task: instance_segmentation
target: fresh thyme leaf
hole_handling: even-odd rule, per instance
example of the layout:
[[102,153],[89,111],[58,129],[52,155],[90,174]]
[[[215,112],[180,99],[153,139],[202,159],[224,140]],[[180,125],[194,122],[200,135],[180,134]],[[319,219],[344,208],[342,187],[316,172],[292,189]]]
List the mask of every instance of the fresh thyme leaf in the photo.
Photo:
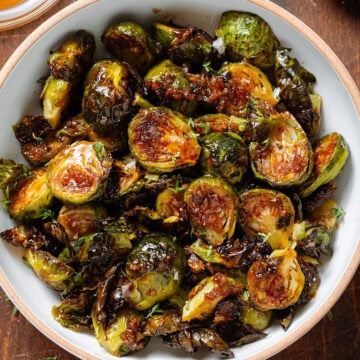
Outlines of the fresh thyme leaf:
[[43,142],[44,141],[43,138],[42,138],[38,136],[33,132],[32,133],[32,137],[38,142]]
[[206,62],[202,65],[203,67],[206,72],[212,72],[215,70],[211,67],[211,63],[212,62],[208,61]]
[[331,321],[333,320],[333,312],[330,310],[329,310],[326,316],[327,316],[328,320]]
[[62,135],[66,135],[70,136],[70,133],[65,130],[66,129],[62,129],[60,130],[55,134],[58,136]]
[[4,199],[5,200],[0,200],[0,202],[4,209],[7,210],[9,205],[11,202],[12,201],[8,200]]
[[48,209],[43,209],[40,216],[42,220],[50,219],[53,220],[54,218],[54,214],[52,210]]
[[13,316],[16,316],[18,314],[18,310],[16,306],[13,306],[13,308],[12,312]]
[[331,211],[332,211],[334,216],[338,219],[344,216],[345,215],[345,211],[341,208],[332,208]]
[[104,146],[105,145],[100,142],[98,142],[94,144],[93,147],[95,151],[98,158],[98,159],[102,160],[103,156]]
[[195,126],[195,123],[193,119],[192,121],[191,117],[188,121],[188,126],[192,128],[196,127]]
[[270,234],[264,234],[266,233],[259,232],[258,235],[262,240],[264,242],[268,241]]
[[160,304],[158,303],[154,305],[150,310],[146,317],[146,319],[154,315],[155,314],[159,314],[164,312],[165,311],[160,308]]
[[199,123],[198,126],[203,129],[204,129],[206,135],[207,134],[210,132],[211,128],[209,124],[201,123]]

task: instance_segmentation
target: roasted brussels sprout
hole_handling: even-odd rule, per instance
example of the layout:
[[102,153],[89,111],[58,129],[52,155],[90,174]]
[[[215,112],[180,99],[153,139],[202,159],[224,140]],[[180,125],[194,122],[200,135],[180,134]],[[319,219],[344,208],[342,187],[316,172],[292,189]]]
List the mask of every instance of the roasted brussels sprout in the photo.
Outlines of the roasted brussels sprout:
[[30,171],[27,166],[15,162],[15,161],[8,159],[0,159],[0,187],[3,191],[5,196],[9,197],[9,192],[19,179],[26,177]]
[[13,228],[8,230],[6,230],[1,232],[0,235],[3,239],[15,246],[21,246],[25,248],[32,248],[36,250],[42,248],[47,242],[45,237],[37,228],[33,226],[18,225]]
[[177,310],[162,310],[161,313],[152,315],[147,317],[143,332],[144,336],[158,336],[165,335],[180,331],[190,327],[190,323],[182,322],[181,317],[181,313]]
[[203,172],[222,177],[232,184],[236,184],[240,182],[247,169],[248,163],[248,155],[246,145],[241,137],[231,132],[225,132],[223,133],[212,133],[201,138],[202,153],[201,154],[201,164]]
[[205,239],[210,244],[214,246],[221,245],[226,238],[231,238],[234,233],[237,219],[237,209],[238,203],[236,195],[230,185],[225,181],[220,178],[210,176],[206,176],[193,181],[185,192],[184,197],[190,222],[192,226],[194,234]]
[[303,184],[299,192],[300,197],[305,197],[309,195],[322,185],[328,183],[337,177],[344,167],[349,155],[349,151],[344,139],[340,134],[334,132],[324,136],[315,142],[313,146],[314,160],[314,165],[313,172],[307,182]]
[[226,79],[225,85],[225,89],[227,89],[224,94],[225,100],[223,111],[228,114],[233,115],[246,115],[249,109],[247,105],[249,100],[249,96],[261,100],[274,107],[278,103],[278,99],[274,94],[272,86],[266,75],[258,68],[247,63],[229,63],[222,66],[218,72],[218,75]]
[[279,191],[259,188],[246,191],[240,194],[239,201],[239,223],[246,234],[253,235],[260,234],[265,237],[273,249],[285,248],[289,246],[289,238],[294,224],[295,214],[295,209],[289,197]]
[[115,56],[118,60],[126,62],[133,65],[141,74],[145,74],[154,61],[154,56],[155,50],[153,42],[150,36],[142,26],[132,21],[124,21],[119,23],[114,24],[107,28],[101,39],[104,44],[106,49]]
[[24,177],[20,179],[13,185],[8,193],[8,197],[9,203],[7,209],[10,215],[17,221],[26,221],[32,219],[38,219],[43,216],[43,212],[51,206],[53,200],[53,196],[51,191],[47,184],[46,175],[46,168],[42,167],[33,170]]
[[87,138],[91,131],[90,126],[85,122],[81,116],[76,116],[66,121],[57,128],[59,129],[52,129],[48,124],[44,117],[38,116],[26,116],[13,127],[16,137],[21,144],[21,151],[25,159],[33,166],[39,166],[47,163],[57,154],[67,146],[71,144],[73,141]]
[[93,293],[88,291],[89,292],[81,292],[78,294],[73,294],[67,297],[59,304],[52,307],[52,314],[53,318],[63,326],[69,328],[73,330],[87,330],[92,328],[91,310],[94,296],[93,297]]
[[317,266],[313,264],[311,258],[311,261],[307,261],[308,258],[305,256],[298,258],[299,263],[302,271],[304,275],[305,281],[303,290],[297,304],[303,304],[308,302],[317,295],[316,293],[320,285],[320,279],[319,274],[317,270]]
[[252,301],[259,310],[264,311],[275,309],[284,309],[296,303],[298,300],[304,287],[304,275],[298,262],[296,251],[290,248],[274,250],[267,260],[257,261],[250,267],[247,277],[248,287]]
[[213,352],[219,352],[223,358],[233,358],[234,356],[228,345],[214,330],[206,328],[200,327],[196,328],[188,329],[175,333],[164,336],[163,339],[164,344],[176,349],[181,349],[193,354],[196,352],[199,347],[204,346],[208,347]]
[[242,305],[241,307],[240,305],[241,320],[244,324],[248,325],[255,329],[260,331],[264,330],[269,327],[272,319],[272,312],[271,310],[265,311],[259,311],[250,306],[246,305]]
[[114,319],[104,327],[96,321],[95,317],[93,315],[93,325],[96,337],[100,345],[104,348],[111,354],[115,356],[122,356],[134,351],[142,350],[146,346],[147,341],[141,330],[142,322],[144,318],[141,313],[131,309],[125,308],[119,312],[115,319]]
[[297,242],[296,248],[299,253],[308,256],[313,257],[318,259],[320,256],[322,254],[330,256],[332,253],[331,238],[329,230],[323,225],[318,224],[314,224],[306,220],[295,224],[291,235],[293,240]]
[[43,106],[43,111],[44,117],[48,122],[52,128],[56,128],[59,124],[62,114],[68,107],[75,90],[77,90],[78,84],[82,77],[86,72],[91,64],[93,54],[95,50],[95,41],[93,36],[85,30],[79,30],[63,42],[57,50],[50,55],[47,62],[50,68],[51,75],[47,78],[40,96]]
[[325,201],[320,205],[307,214],[310,221],[315,224],[320,225],[324,225],[330,232],[334,230],[338,219],[342,217],[345,212],[333,199],[329,199]]
[[24,257],[27,262],[31,267],[39,278],[52,288],[57,291],[65,294],[72,289],[72,284],[75,273],[74,269],[63,262],[56,257],[52,255],[48,252],[42,250],[38,250],[27,248],[24,253]]
[[131,282],[125,294],[125,298],[132,308],[139,310],[145,310],[150,308],[157,303],[167,299],[178,291],[184,274],[185,262],[183,251],[180,245],[176,243],[174,238],[170,235],[154,234],[148,234],[135,246],[129,255],[126,264],[126,273]]
[[188,300],[183,308],[182,317],[182,321],[189,321],[194,319],[203,320],[209,317],[213,312],[218,303],[228,297],[238,294],[242,290],[243,286],[232,278],[223,273],[216,273],[215,275],[203,279],[190,291]]
[[183,27],[178,25],[159,22],[153,22],[153,29],[155,40],[160,44],[162,49],[169,58],[175,63],[181,65],[185,63],[195,66],[200,66],[205,63],[207,59],[217,58],[217,54],[212,46],[213,40],[209,34],[199,28],[189,27]]
[[104,207],[97,204],[86,204],[77,206],[73,205],[64,205],[60,210],[57,220],[59,224],[63,227],[69,240],[72,241],[86,235],[88,235],[96,232],[97,229],[95,221],[105,218],[107,215],[106,209]]
[[128,128],[129,146],[132,154],[143,167],[150,172],[160,173],[173,171],[188,166],[195,165],[200,155],[201,148],[197,141],[195,134],[186,122],[176,113],[167,108],[161,107],[155,107],[150,109],[142,109],[138,113],[131,121]]
[[119,137],[124,136],[125,130],[128,123],[128,118],[133,110],[132,103],[136,91],[141,91],[141,82],[140,78],[126,63],[122,63],[114,60],[100,60],[94,64],[88,73],[85,82],[85,88],[82,103],[82,112],[86,121],[93,126],[94,130],[99,134],[105,136],[116,133]]
[[315,80],[314,76],[301,67],[297,59],[290,57],[288,49],[281,48],[276,51],[276,56],[275,77],[277,86],[280,88],[280,97],[282,101],[286,106],[287,110],[293,114],[304,130],[306,134],[310,137],[315,135],[320,125],[320,117],[318,111],[319,105],[312,102],[311,95],[308,84],[307,79],[310,75],[313,83]]
[[240,135],[245,131],[248,122],[247,119],[241,118],[236,116],[223,114],[219,113],[209,114],[205,115],[195,118],[192,125],[197,134],[202,135],[206,135],[210,133],[224,132],[228,131]]
[[306,181],[311,173],[313,166],[313,154],[311,146],[307,137],[300,125],[291,114],[286,112],[272,117],[273,125],[266,138],[261,141],[250,142],[249,151],[251,162],[251,167],[255,176],[275,187],[279,187],[300,185]]
[[274,65],[274,50],[279,47],[279,43],[268,24],[260,16],[250,13],[235,11],[228,11],[223,13],[216,34],[218,38],[222,38],[225,44],[231,61],[248,61],[261,68],[268,68]]
[[62,151],[53,158],[46,170],[47,183],[53,195],[60,200],[66,203],[75,204],[81,204],[98,198],[105,191],[106,183],[111,168],[112,162],[111,157],[101,142],[96,143],[85,141],[77,141]]
[[174,64],[170,60],[166,59],[150,69],[144,78],[146,87],[150,93],[150,98],[156,104],[168,107],[174,111],[178,111],[187,116],[194,113],[198,104],[198,100],[192,90],[191,84],[185,75],[182,68]]

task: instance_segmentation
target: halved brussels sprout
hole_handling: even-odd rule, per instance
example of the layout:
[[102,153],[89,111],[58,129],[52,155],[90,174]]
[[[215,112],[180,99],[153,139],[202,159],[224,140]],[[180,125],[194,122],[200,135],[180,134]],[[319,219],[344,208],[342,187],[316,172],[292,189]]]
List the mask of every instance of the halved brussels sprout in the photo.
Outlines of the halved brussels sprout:
[[85,88],[82,103],[82,112],[86,121],[93,126],[94,130],[99,134],[103,136],[111,135],[115,133],[122,137],[124,130],[128,123],[128,118],[133,110],[132,103],[135,92],[140,89],[141,80],[139,76],[125,63],[113,60],[101,60],[94,64],[88,73],[85,82]]
[[139,73],[144,74],[154,61],[154,54],[155,52],[154,45],[149,35],[142,26],[132,21],[125,21],[114,24],[107,28],[101,39],[105,46],[105,48],[119,60],[124,61],[135,66]]
[[319,224],[315,224],[306,220],[299,223],[295,223],[291,236],[293,240],[297,242],[296,248],[299,253],[308,256],[313,257],[318,259],[321,254],[332,255],[331,236],[329,230],[323,225]]
[[271,67],[274,63],[274,50],[279,47],[279,43],[268,24],[262,18],[257,15],[245,12],[233,11],[228,11],[223,13],[216,33],[217,37],[223,39],[231,61],[248,61],[257,66],[263,68]]
[[18,225],[13,228],[0,232],[0,236],[5,240],[15,246],[21,246],[25,248],[29,247],[35,249],[39,249],[45,245],[46,245],[47,241],[45,237],[36,227],[23,225]]
[[123,356],[131,352],[142,350],[148,342],[142,332],[142,322],[145,318],[141,313],[131,309],[124,308],[117,314],[116,318],[104,326],[98,322],[95,316],[93,314],[93,326],[95,331],[95,335],[100,345],[104,348],[111,354],[115,356]]
[[213,40],[209,34],[200,29],[192,27],[184,27],[170,23],[155,22],[152,24],[155,40],[160,44],[162,49],[171,60],[175,63],[181,65],[185,63],[197,66],[202,65],[207,59],[216,56],[212,44]]
[[93,301],[93,292],[81,292],[78,294],[72,294],[64,299],[61,303],[52,307],[52,314],[53,318],[63,326],[73,330],[88,330],[92,328],[91,308]]
[[213,114],[209,114],[198,117],[194,119],[193,127],[197,134],[202,135],[206,135],[210,133],[225,132],[230,132],[241,135],[245,130],[247,126],[248,121],[246,119],[231,115],[229,115],[218,113]]
[[148,234],[134,247],[127,260],[125,269],[127,275],[131,282],[124,295],[126,300],[130,306],[138,310],[145,310],[150,308],[157,303],[167,299],[177,292],[179,288],[184,275],[185,265],[185,260],[182,248],[171,235],[153,234]]
[[260,331],[264,330],[270,326],[273,315],[271,310],[263,311],[259,311],[250,306],[246,305],[242,305],[241,307],[240,305],[240,313],[241,321],[245,324],[250,326],[255,329]]
[[339,218],[340,218],[344,215],[344,211],[339,206],[333,199],[327,199],[323,203],[308,214],[307,214],[310,221],[315,224],[320,225],[324,225],[330,232],[334,230],[337,222]]
[[265,236],[273,249],[285,248],[289,246],[289,238],[294,224],[295,214],[295,209],[289,197],[279,191],[267,189],[253,189],[241,193],[239,199],[239,223],[247,235],[255,235],[260,233]]
[[225,102],[223,110],[226,114],[235,115],[245,115],[248,111],[247,104],[250,96],[265,102],[274,108],[279,100],[274,94],[272,85],[265,74],[259,68],[247,63],[230,63],[222,66],[218,72],[218,75],[226,79],[225,86],[226,91],[223,96],[225,97]]
[[251,167],[255,176],[259,179],[264,180],[272,186],[277,187],[291,186],[300,185],[306,181],[311,173],[313,166],[313,154],[311,146],[305,133],[299,124],[290,113],[287,112],[272,116],[273,125],[266,138],[261,141],[255,141],[250,143],[249,150],[251,161]]
[[91,234],[96,232],[97,228],[95,221],[105,218],[107,214],[106,209],[102,206],[95,204],[86,204],[77,206],[73,205],[64,205],[60,210],[57,220],[59,224],[63,227],[69,240],[71,241],[83,236]]
[[29,248],[27,248],[24,253],[24,257],[39,278],[49,286],[55,290],[62,293],[66,293],[70,291],[72,287],[72,283],[75,272],[73,268],[69,266],[59,259],[48,252],[41,250],[36,250]]
[[180,115],[167,108],[161,107],[155,107],[150,109],[142,109],[138,113],[131,121],[128,128],[129,146],[132,154],[143,167],[148,171],[157,173],[170,172],[188,166],[195,165],[200,155],[200,146],[193,131]]
[[163,337],[163,341],[165,345],[169,346],[176,349],[180,349],[193,354],[196,352],[199,347],[204,346],[208,348],[213,352],[220,353],[221,357],[228,358],[233,358],[234,356],[233,352],[229,348],[229,344],[221,338],[217,332],[211,329],[202,327],[195,327],[197,328],[186,329],[182,331],[167,335]]
[[210,244],[214,246],[221,245],[226,238],[231,238],[234,233],[237,219],[237,209],[238,203],[237,198],[232,188],[226,181],[216,177],[206,176],[193,181],[185,192],[184,197],[190,222],[193,228],[194,234],[205,239]]
[[217,273],[214,275],[203,279],[190,291],[188,300],[183,308],[182,317],[182,321],[190,321],[194,319],[204,320],[212,314],[218,303],[226,298],[240,293],[243,288],[243,286],[234,279],[223,273]]
[[85,30],[80,30],[64,41],[56,51],[52,52],[47,61],[50,68],[51,74],[47,79],[44,85],[40,98],[42,102],[44,116],[52,128],[56,128],[59,124],[62,114],[68,107],[71,101],[82,75],[86,73],[91,63],[95,47],[95,41],[93,36]]
[[274,250],[268,259],[254,262],[250,268],[247,277],[248,287],[252,301],[259,310],[264,311],[275,309],[284,309],[296,303],[299,299],[304,286],[304,275],[298,262],[296,251],[290,248]]
[[33,166],[40,166],[49,162],[56,154],[76,140],[87,138],[91,130],[91,128],[81,116],[75,116],[64,122],[56,129],[51,128],[43,116],[26,116],[22,118],[20,122],[13,126],[15,135],[21,144],[21,152],[25,159]]
[[328,183],[337,177],[345,165],[349,155],[349,151],[344,139],[340,134],[334,132],[329,134],[328,134],[316,141],[313,146],[314,160],[314,165],[313,172],[308,180],[304,183],[299,192],[300,197],[305,197],[311,194],[320,186]]
[[196,97],[192,90],[191,84],[186,78],[182,68],[176,65],[167,59],[161,62],[150,69],[144,78],[146,86],[154,98],[154,103],[171,108],[172,110],[181,112],[185,115],[190,115],[195,112],[198,102]]
[[90,33],[84,30],[78,30],[77,32],[69,37],[53,52],[52,52],[47,61],[52,76],[58,79],[62,79],[70,82],[78,80],[86,72],[92,61],[92,59],[95,49],[95,39]]
[[203,172],[222,177],[232,184],[239,183],[247,169],[248,163],[248,155],[246,146],[242,138],[236,134],[231,132],[224,132],[222,133],[212,133],[201,138],[202,153],[201,154],[201,165]]
[[5,196],[8,197],[10,189],[16,184],[17,180],[27,176],[30,171],[26,165],[16,163],[15,161],[8,159],[0,159],[0,187],[3,191]]
[[47,168],[46,174],[48,186],[54,196],[65,203],[78,204],[82,204],[98,198],[105,191],[106,183],[111,168],[112,162],[111,157],[101,142],[96,143],[85,141],[77,141],[54,157]]
[[25,221],[31,219],[37,219],[42,217],[44,210],[49,208],[52,204],[53,198],[52,192],[48,186],[46,177],[47,169],[43,167],[32,170],[27,176],[19,180],[9,192],[9,200],[10,202],[7,209],[10,215],[17,221]]
[[281,48],[275,52],[276,63],[275,70],[275,77],[277,86],[280,88],[280,96],[282,101],[286,106],[287,110],[293,114],[304,130],[306,134],[310,137],[314,136],[318,130],[320,125],[319,102],[319,98],[316,99],[311,97],[309,86],[308,78],[311,77],[311,84],[316,80],[314,76],[302,67],[296,59],[289,56],[289,49]]

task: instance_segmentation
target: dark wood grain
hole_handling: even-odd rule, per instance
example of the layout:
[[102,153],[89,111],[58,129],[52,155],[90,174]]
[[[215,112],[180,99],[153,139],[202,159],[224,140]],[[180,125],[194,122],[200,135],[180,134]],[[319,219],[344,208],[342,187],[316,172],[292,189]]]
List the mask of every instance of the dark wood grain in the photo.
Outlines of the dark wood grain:
[[[360,358],[360,271],[358,270],[352,281],[332,310],[332,317],[326,317],[321,321],[309,332],[294,344],[271,358],[271,360],[355,360]],[[275,2],[301,19],[323,38],[341,59],[355,80],[356,84],[360,87],[360,0],[352,0],[345,1],[337,0],[276,0]],[[60,348],[42,335],[18,313],[14,314],[14,307],[7,299],[4,293],[0,289],[0,359],[5,360],[44,360],[53,356],[58,360],[72,360],[77,359]],[[0,68],[7,59],[25,37],[43,21],[52,14],[74,1],[75,0],[61,0],[51,11],[33,23],[17,29],[0,33]]]

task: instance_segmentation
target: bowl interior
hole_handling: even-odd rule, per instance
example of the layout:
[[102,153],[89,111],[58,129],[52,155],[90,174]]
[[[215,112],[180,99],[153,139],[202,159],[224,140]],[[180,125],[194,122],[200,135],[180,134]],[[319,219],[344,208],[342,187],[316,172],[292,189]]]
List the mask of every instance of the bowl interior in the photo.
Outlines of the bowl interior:
[[[2,121],[2,130],[0,134],[0,157],[24,162],[11,127],[25,114],[42,114],[37,100],[40,90],[36,82],[47,73],[46,60],[50,50],[55,48],[69,33],[81,28],[92,32],[98,40],[96,57],[100,58],[106,55],[99,40],[100,36],[108,25],[119,20],[132,19],[148,27],[154,19],[173,19],[179,24],[197,26],[213,34],[223,11],[234,9],[256,13],[267,21],[282,44],[293,49],[292,54],[317,77],[316,91],[323,96],[321,135],[334,131],[340,132],[345,138],[352,153],[345,169],[336,182],[339,189],[335,197],[347,213],[334,234],[334,256],[330,259],[323,259],[320,274],[322,282],[316,297],[296,313],[295,320],[286,333],[277,325],[268,330],[268,336],[262,340],[234,350],[236,357],[244,359],[268,357],[293,342],[323,317],[340,295],[351,278],[359,261],[360,205],[360,188],[356,186],[356,179],[360,179],[360,159],[353,155],[359,153],[360,123],[356,106],[340,74],[345,71],[341,63],[320,39],[298,20],[270,2],[238,0],[235,4],[232,0],[215,1],[201,0],[196,1],[185,0],[181,2],[160,0],[117,1],[109,0],[98,1],[80,0],[41,26],[27,43],[22,45],[10,62],[25,52],[14,67],[5,66],[0,76],[3,85],[0,91],[0,117]],[[0,241],[0,279],[4,288],[20,310],[43,332],[56,342],[78,356],[87,359],[116,359],[99,347],[94,336],[84,333],[76,333],[62,327],[51,318],[51,307],[60,301],[57,295],[43,284],[22,262],[22,251]],[[163,359],[171,357],[188,357],[183,354],[165,347],[155,340],[143,351],[132,355],[133,360],[145,357],[153,359]],[[0,209],[0,231],[12,227],[13,223],[4,211]],[[207,353],[206,358],[216,357]],[[352,82],[347,75],[345,81]],[[71,9],[79,9],[72,14]],[[90,5],[80,8],[84,3]],[[356,101],[359,108],[359,97]]]

